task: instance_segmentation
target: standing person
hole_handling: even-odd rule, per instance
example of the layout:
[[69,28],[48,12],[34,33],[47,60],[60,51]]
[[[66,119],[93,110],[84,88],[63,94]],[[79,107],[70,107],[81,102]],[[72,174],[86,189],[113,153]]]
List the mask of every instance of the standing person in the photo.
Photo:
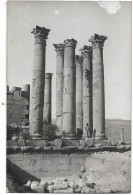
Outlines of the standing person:
[[87,123],[85,128],[87,132],[87,137],[90,138],[91,136],[91,126]]

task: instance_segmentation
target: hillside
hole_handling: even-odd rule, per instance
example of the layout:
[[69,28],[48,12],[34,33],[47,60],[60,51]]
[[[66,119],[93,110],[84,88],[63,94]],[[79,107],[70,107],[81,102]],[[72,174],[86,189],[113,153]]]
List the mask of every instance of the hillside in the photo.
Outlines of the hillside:
[[[106,134],[107,138],[112,139],[110,140],[120,141],[121,139],[121,128],[124,128],[124,133],[125,141],[127,142],[131,142],[131,122],[130,120],[114,119],[106,119],[105,124]],[[54,120],[53,118],[52,123],[54,123],[55,125],[56,121],[55,118]]]

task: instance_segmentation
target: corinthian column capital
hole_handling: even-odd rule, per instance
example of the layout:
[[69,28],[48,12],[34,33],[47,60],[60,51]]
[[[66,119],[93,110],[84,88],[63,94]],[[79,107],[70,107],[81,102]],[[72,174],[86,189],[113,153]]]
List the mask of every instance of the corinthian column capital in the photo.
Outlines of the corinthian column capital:
[[83,48],[80,49],[79,52],[80,50],[83,57],[84,58],[92,56],[92,48],[93,47],[89,46],[84,45]]
[[64,55],[64,44],[53,44],[54,48],[55,46],[55,50],[57,53],[57,55]]
[[75,59],[76,63],[76,66],[81,65],[82,65],[83,59],[82,55],[76,55],[76,59],[75,57],[76,61]]
[[50,31],[50,29],[47,29],[44,27],[35,26],[37,27],[32,29],[34,30],[30,33],[33,33],[34,35],[35,40],[35,44],[45,44],[46,46],[46,40]]
[[92,42],[92,47],[95,48],[103,48],[105,40],[109,37],[105,36],[96,34],[93,35],[95,36],[92,36],[89,40],[89,42]]
[[64,43],[65,47],[76,47],[77,43],[78,42],[74,39],[67,39],[63,41],[65,42]]

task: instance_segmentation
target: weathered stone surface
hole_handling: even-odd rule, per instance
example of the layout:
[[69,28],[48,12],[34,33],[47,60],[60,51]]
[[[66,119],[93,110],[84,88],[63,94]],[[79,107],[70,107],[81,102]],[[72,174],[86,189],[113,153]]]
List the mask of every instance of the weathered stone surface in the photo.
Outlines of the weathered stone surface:
[[54,188],[55,190],[68,189],[67,183],[63,183],[65,182],[61,183],[56,183],[54,186]]
[[16,146],[17,146],[17,141],[7,141],[7,146],[11,147]]
[[84,46],[80,51],[82,52],[83,58],[83,137],[88,137],[87,126],[88,124],[92,129],[92,48],[89,46]]
[[[63,131],[71,136],[75,136],[76,134],[76,100],[76,95],[75,91],[76,87],[76,79],[75,60],[75,50],[76,44],[77,42],[73,39],[68,39],[64,41],[65,48],[64,51],[64,74],[63,99]],[[68,101],[69,99],[69,103]]]
[[39,187],[43,187],[44,191],[45,192],[46,192],[48,185],[49,185],[47,181],[42,180],[40,183]]
[[31,189],[36,188],[34,187],[39,187],[39,184],[41,184],[37,181],[33,181],[31,184]]
[[73,188],[69,188],[65,189],[62,189],[54,190],[54,193],[61,194],[61,193],[64,194],[62,193],[66,194],[70,194],[68,193],[72,194],[73,192]]
[[37,187],[32,187],[32,190],[38,193],[44,193],[44,189],[43,186],[37,186],[39,187],[35,186]]
[[54,145],[57,149],[58,148],[62,146],[62,140],[58,138],[54,140]]
[[49,185],[47,188],[47,189],[49,193],[53,193],[54,191],[54,185]]
[[96,138],[99,139],[105,139],[105,109],[104,90],[104,75],[103,56],[103,51],[104,41],[108,38],[106,37],[101,35],[94,34],[89,41],[92,42],[93,54],[93,92],[93,131],[95,128],[96,132]]
[[56,125],[57,125],[59,129],[59,133],[58,134],[62,135],[63,123],[63,80],[64,64],[64,44],[54,44],[55,50],[57,52],[56,61]]
[[93,139],[91,138],[86,138],[85,141],[86,141],[86,145],[89,146],[93,146]]
[[25,139],[22,138],[18,140],[18,146],[25,146]]
[[81,139],[80,142],[80,146],[81,148],[85,148],[86,144],[86,141],[83,139]]
[[21,96],[28,97],[30,96],[30,92],[26,91],[21,91],[20,94]]
[[75,139],[62,139],[62,145],[65,146],[70,146],[71,148],[71,146],[75,147],[79,147],[80,143],[80,141]]
[[33,72],[32,79],[32,86],[31,95],[30,114],[30,134],[33,135],[37,133],[40,135],[43,124],[43,115],[44,97],[44,85],[45,67],[45,53],[46,47],[45,49],[46,44],[46,40],[50,30],[43,27],[42,28],[37,26],[34,28],[32,33],[35,35],[35,39],[34,58]]
[[29,180],[26,185],[30,187],[31,187],[31,185],[32,181]]
[[111,146],[112,145],[111,141],[107,140],[95,140],[94,143],[95,145],[100,144],[102,145],[100,146]]
[[82,56],[80,56],[76,55],[76,123],[77,135],[82,135],[83,133],[83,71]]
[[25,91],[30,92],[30,85],[28,84],[24,84],[26,85],[23,85],[22,91]]
[[52,73],[46,73],[45,76],[45,82],[44,97],[44,105],[43,116],[43,120],[44,120],[49,124],[51,124],[51,106],[52,102],[51,104],[52,98]]

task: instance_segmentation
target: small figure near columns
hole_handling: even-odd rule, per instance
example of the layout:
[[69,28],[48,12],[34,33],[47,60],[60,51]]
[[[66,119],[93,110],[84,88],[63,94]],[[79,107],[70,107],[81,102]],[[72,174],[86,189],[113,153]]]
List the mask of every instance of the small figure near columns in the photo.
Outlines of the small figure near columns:
[[63,79],[64,65],[64,44],[53,44],[55,48],[56,53],[57,51],[56,62],[56,124],[59,129],[58,135],[62,135],[63,125],[63,81],[64,83]]
[[81,136],[83,133],[83,63],[82,65],[83,61],[82,55],[76,55],[76,123],[77,135]]
[[64,51],[64,77],[63,96],[63,131],[67,136],[67,137],[72,139],[75,138],[76,138],[76,77],[75,58],[75,49],[77,42],[76,40],[72,39],[68,39],[64,41],[65,48]]
[[31,94],[30,115],[30,135],[34,138],[38,137],[37,138],[41,136],[41,132],[43,124],[43,115],[44,97],[44,90],[45,72],[45,56],[46,44],[46,40],[48,36],[50,30],[43,27],[36,26],[36,28],[34,28],[32,32],[34,35],[35,40],[34,53],[34,63],[33,67],[32,84]]
[[47,124],[51,124],[51,111],[52,105],[51,107],[52,95],[52,75],[54,74],[50,73],[46,73],[45,76],[45,83],[44,98],[44,109],[43,116],[44,120]]
[[91,137],[92,135],[92,128],[93,124],[92,117],[92,48],[90,46],[86,46],[86,45],[81,49],[79,50],[81,51],[83,58],[83,136],[81,136],[85,138],[87,137]]
[[92,78],[93,82],[93,129],[96,129],[96,132],[95,139],[104,139],[106,138],[105,131],[105,109],[104,84],[104,74],[103,55],[103,49],[104,43],[107,38],[108,37],[104,36],[95,34],[89,40],[91,43],[92,41],[93,55],[93,80]]

